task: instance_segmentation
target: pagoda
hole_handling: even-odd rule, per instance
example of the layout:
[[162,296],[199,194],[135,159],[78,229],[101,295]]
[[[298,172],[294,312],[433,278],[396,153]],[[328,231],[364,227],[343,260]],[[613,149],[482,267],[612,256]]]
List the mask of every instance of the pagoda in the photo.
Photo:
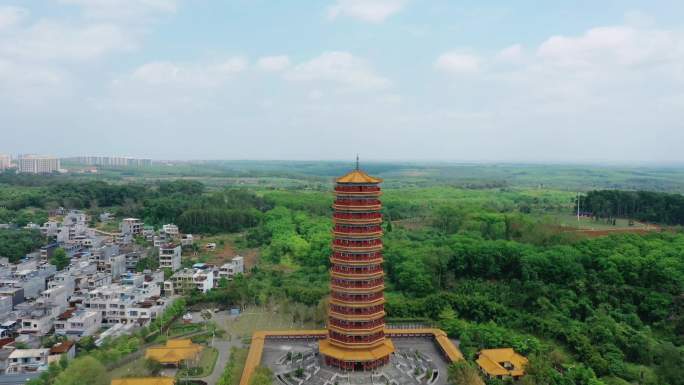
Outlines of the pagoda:
[[389,357],[394,351],[394,346],[391,340],[385,336],[384,285],[381,200],[379,198],[381,194],[380,184],[382,179],[370,176],[358,168],[358,158],[356,169],[337,179],[334,191],[335,199],[333,206],[333,234],[330,277],[330,286],[331,292],[328,311],[327,338],[319,342],[319,351],[325,358],[326,364],[347,370],[372,370],[389,362]]

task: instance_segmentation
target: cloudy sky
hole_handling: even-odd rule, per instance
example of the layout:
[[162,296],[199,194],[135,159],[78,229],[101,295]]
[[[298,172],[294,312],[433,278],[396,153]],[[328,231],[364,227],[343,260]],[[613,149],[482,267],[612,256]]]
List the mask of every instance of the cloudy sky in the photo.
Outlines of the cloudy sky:
[[537,162],[683,162],[684,152],[684,3],[680,0],[577,0],[573,1],[401,0],[12,0],[0,2],[0,152],[21,153],[124,155],[169,159],[352,159],[358,151],[364,159],[391,160],[512,161]]

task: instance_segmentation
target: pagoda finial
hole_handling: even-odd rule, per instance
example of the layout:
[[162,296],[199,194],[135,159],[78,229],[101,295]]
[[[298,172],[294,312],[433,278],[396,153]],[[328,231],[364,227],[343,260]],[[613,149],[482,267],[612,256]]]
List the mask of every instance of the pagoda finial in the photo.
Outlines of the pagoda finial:
[[356,158],[356,170],[359,170],[360,169],[359,162],[359,156],[357,153]]

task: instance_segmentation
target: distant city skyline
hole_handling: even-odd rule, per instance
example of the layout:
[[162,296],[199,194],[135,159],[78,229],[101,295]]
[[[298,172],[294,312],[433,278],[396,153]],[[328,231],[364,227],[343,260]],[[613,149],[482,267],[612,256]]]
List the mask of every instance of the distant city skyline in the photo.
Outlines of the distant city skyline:
[[352,161],[357,150],[364,161],[410,161],[558,163],[684,163],[684,131],[684,2],[672,0],[577,1],[570,3],[523,0],[517,2],[425,0],[329,0],[309,2],[142,0],[9,0],[0,6],[0,154],[42,154],[66,157],[93,155],[172,160],[311,160]]

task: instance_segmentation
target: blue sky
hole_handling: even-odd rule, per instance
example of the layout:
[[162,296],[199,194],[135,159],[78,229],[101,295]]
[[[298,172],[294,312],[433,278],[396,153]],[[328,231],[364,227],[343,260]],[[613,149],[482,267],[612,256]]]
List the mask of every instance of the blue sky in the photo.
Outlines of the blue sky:
[[348,159],[360,152],[365,159],[401,160],[564,162],[684,162],[684,21],[684,4],[680,1],[533,1],[359,0],[277,1],[253,0],[48,0],[0,2],[0,153],[90,154],[143,156],[161,159]]

